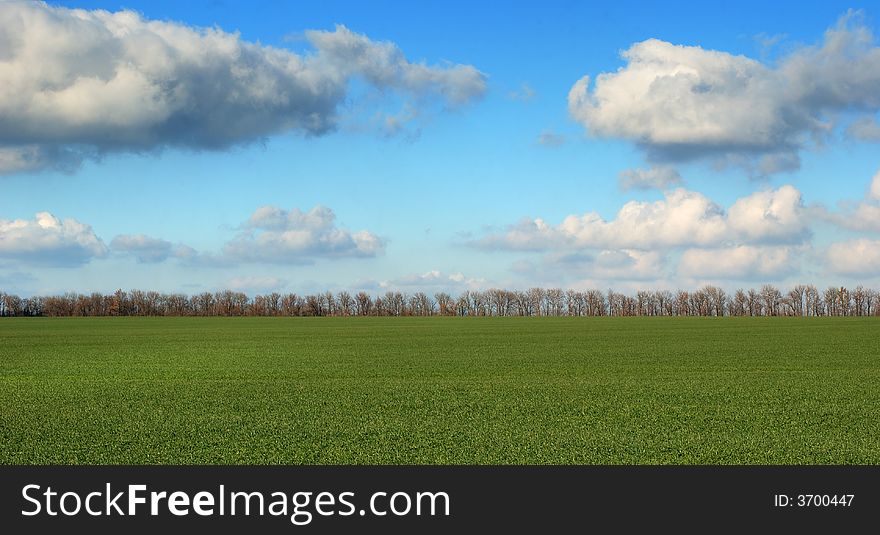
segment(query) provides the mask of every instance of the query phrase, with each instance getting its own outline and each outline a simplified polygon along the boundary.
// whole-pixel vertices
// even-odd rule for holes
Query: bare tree
[[[349,316],[353,314],[354,310],[354,299],[348,291],[341,291],[337,294],[336,301],[339,315],[344,316]]]
[[[702,291],[704,293],[706,301],[706,315],[721,317],[725,315],[725,311],[727,304],[727,296],[723,289],[715,286],[706,285]]]
[[[542,307],[544,300],[545,290],[542,288],[530,288],[528,291],[529,306],[533,315],[542,315]]]
[[[532,300],[529,294],[525,292],[519,291],[516,292],[514,297],[518,314],[521,316],[531,316],[534,314],[534,310],[532,306]]]
[[[782,298],[781,292],[774,285],[766,284],[761,287],[760,293],[763,306],[765,311],[765,315],[772,316],[779,316]]]
[[[856,316],[861,316],[865,315],[865,309],[867,297],[867,290],[863,286],[859,285],[852,292],[852,313]]]
[[[435,311],[435,303],[428,295],[422,292],[418,292],[410,298],[410,307],[412,315],[425,316],[433,315]]]
[[[597,290],[588,290],[586,293],[586,312],[588,316],[602,316],[606,315],[607,305],[603,293]]]
[[[803,285],[797,285],[788,292],[788,303],[790,304],[792,311],[792,315],[799,316],[805,316],[807,309],[807,286]]]
[[[439,314],[442,316],[450,315],[454,313],[453,302],[452,298],[448,293],[444,292],[440,292],[435,294],[435,298],[437,305],[439,309]]]
[[[361,291],[356,295],[355,300],[355,310],[357,315],[362,316],[367,316],[371,314],[373,310],[373,301],[371,297],[365,292]]]
[[[564,308],[564,293],[562,289],[558,288],[550,288],[544,294],[545,297],[544,302],[544,316],[562,316]]]

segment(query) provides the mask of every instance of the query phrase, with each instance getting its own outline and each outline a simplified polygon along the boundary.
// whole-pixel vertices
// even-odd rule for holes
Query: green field
[[[371,464],[400,463],[754,464],[880,463],[880,320],[873,318],[155,318],[3,319],[0,323],[0,464],[101,463]]]

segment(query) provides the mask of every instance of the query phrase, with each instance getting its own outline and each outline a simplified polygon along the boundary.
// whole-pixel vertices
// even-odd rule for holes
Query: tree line
[[[822,291],[811,285],[798,285],[784,292],[769,283],[757,289],[738,289],[733,294],[711,284],[695,291],[638,291],[630,295],[613,291],[532,288],[522,291],[495,289],[480,291],[468,290],[456,296],[441,291],[432,295],[421,292],[410,294],[392,290],[375,296],[365,292],[328,292],[304,295],[274,292],[250,297],[245,293],[228,290],[190,295],[137,290],[90,294],[68,293],[61,295],[24,298],[0,291],[0,316],[351,316],[716,316],[880,316],[880,292],[859,286],[851,290],[844,287],[830,287]]]

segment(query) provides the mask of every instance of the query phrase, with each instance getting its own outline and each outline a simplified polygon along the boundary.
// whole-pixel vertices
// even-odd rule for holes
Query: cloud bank
[[[652,202],[631,201],[623,205],[613,219],[605,220],[595,212],[568,216],[557,226],[540,219],[526,219],[501,231],[473,241],[469,245],[485,250],[542,252],[544,256],[540,268],[526,262],[519,271],[550,273],[561,277],[567,274],[609,280],[656,280],[668,278],[666,271],[669,260],[678,256],[677,275],[682,277],[732,279],[768,278],[779,277],[794,271],[811,233],[809,226],[811,211],[804,206],[800,191],[789,185],[778,188],[759,191],[737,200],[726,210],[702,194],[680,188],[666,191],[663,199]]]
[[[47,169],[72,171],[84,160],[115,152],[140,152],[172,147],[202,150],[219,150],[290,131],[319,136],[335,129],[339,122],[337,109],[349,96],[349,82],[357,77],[382,92],[395,92],[410,109],[433,101],[450,108],[461,106],[484,95],[487,77],[470,65],[449,64],[434,66],[409,61],[394,43],[373,40],[339,25],[332,31],[307,31],[304,35],[315,51],[306,55],[242,40],[239,35],[214,28],[196,28],[173,22],[149,20],[132,11],[113,12],[52,7],[40,2],[0,2],[0,101],[0,174]]]
[[[47,212],[38,212],[32,220],[0,220],[0,259],[22,261],[29,264],[55,267],[76,266],[87,263],[93,259],[106,256],[107,248],[103,241],[96,235],[90,226],[73,219],[62,220]]]
[[[759,243],[798,243],[809,234],[800,192],[792,186],[786,185],[774,190],[760,191],[739,199],[726,211],[701,193],[680,189],[664,192],[664,199],[652,202],[630,201],[621,208],[614,219],[607,221],[595,212],[568,216],[558,225],[551,225],[542,219],[524,220],[502,233],[489,235],[470,244],[485,249],[545,251],[563,249],[632,249],[649,250],[689,246],[719,246],[729,242],[744,241]]]
[[[339,227],[334,213],[329,207],[317,206],[305,212],[298,209],[286,210],[269,205],[257,209],[241,227],[237,235],[227,242],[220,251],[198,251],[190,246],[142,234],[115,235],[108,247],[89,226],[74,219],[61,220],[48,212],[39,212],[33,220],[0,220],[0,259],[32,265],[70,267],[81,265],[112,252],[115,256],[132,258],[138,263],[153,264],[175,259],[186,265],[197,267],[229,267],[244,263],[292,265],[308,264],[320,259],[366,258],[384,254],[385,241],[377,235],[365,230],[355,232]]]

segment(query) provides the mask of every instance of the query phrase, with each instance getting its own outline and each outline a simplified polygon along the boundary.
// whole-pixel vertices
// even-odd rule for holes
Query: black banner
[[[721,528],[765,531],[802,529],[844,532],[876,526],[880,508],[880,467],[659,467],[413,466],[371,467],[318,466],[304,467],[182,466],[96,467],[0,467],[2,524],[5,533],[62,533],[68,531],[98,533],[188,533],[192,532],[331,533],[356,531],[390,533],[447,533],[451,531],[484,529],[524,532],[590,531],[597,528],[627,531],[638,529],[714,532]]]

